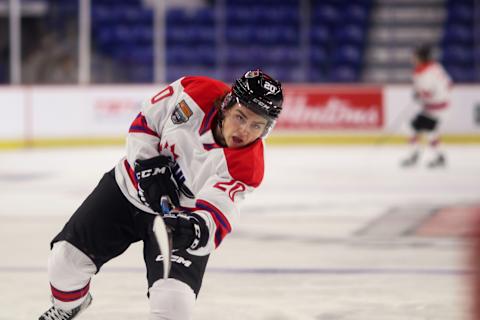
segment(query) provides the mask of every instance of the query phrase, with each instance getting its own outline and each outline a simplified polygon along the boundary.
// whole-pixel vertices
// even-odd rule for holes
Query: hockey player
[[[413,134],[410,139],[410,143],[413,149],[409,157],[402,161],[402,166],[406,167],[411,166],[416,164],[420,155],[420,140],[422,133],[427,133],[428,143],[434,155],[433,159],[428,163],[428,167],[432,168],[446,165],[445,155],[440,149],[440,141],[439,128],[449,103],[449,96],[451,85],[451,80],[449,76],[441,65],[433,60],[431,56],[431,48],[427,46],[421,46],[414,51],[414,61],[415,67],[413,75],[413,84],[414,96],[421,106],[421,110],[410,123],[413,130]]]
[[[283,96],[281,84],[260,70],[248,72],[236,81],[231,88],[219,81],[205,77],[187,76],[175,81],[145,102],[141,111],[131,125],[127,138],[127,156],[119,161],[115,168],[104,175],[97,186],[76,211],[60,232],[52,241],[48,264],[48,270],[53,306],[41,316],[39,320],[72,319],[93,301],[89,291],[90,280],[106,262],[121,254],[134,242],[143,241],[150,309],[149,319],[190,319],[210,253],[219,246],[226,235],[231,232],[239,213],[237,204],[261,184],[264,174],[263,139],[273,127],[282,109]],[[164,216],[164,222],[172,231],[173,253],[169,278],[163,279],[162,257],[152,231],[153,220],[161,212],[160,198],[167,195],[175,207],[175,213]]]

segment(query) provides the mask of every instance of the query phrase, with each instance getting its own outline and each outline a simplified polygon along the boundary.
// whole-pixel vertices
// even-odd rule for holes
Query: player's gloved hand
[[[174,249],[189,249],[194,250],[206,246],[209,236],[209,232],[205,220],[195,213],[182,211],[173,210],[168,213],[163,214],[162,216],[165,223],[170,229],[172,233],[172,241]]]
[[[173,177],[171,169],[173,162],[170,158],[162,155],[144,160],[135,160],[135,172],[138,183],[138,195],[143,204],[149,207],[156,212],[161,213],[160,200],[162,196],[168,196],[171,200],[174,206],[179,206],[179,196],[177,183]]]

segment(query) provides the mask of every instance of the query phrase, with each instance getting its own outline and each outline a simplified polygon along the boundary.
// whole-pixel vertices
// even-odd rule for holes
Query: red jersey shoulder
[[[226,159],[228,171],[233,178],[253,187],[258,187],[262,182],[264,175],[264,148],[262,139],[259,139],[250,145],[243,148],[234,149],[232,148],[225,148],[224,152]]]
[[[205,113],[208,113],[213,106],[215,101],[230,91],[229,86],[222,82],[208,77],[200,76],[185,76],[181,81],[185,94],[186,92]]]
[[[432,69],[432,67],[436,66],[436,63],[434,62],[428,62],[420,64],[414,68],[414,75],[417,76],[425,73]]]

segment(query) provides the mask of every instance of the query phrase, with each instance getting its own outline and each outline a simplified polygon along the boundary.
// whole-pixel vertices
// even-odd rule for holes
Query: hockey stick
[[[160,252],[163,258],[163,278],[167,279],[169,275],[171,266],[171,257],[172,253],[171,244],[171,233],[169,229],[165,224],[162,217],[159,215],[157,215],[154,220],[153,228],[154,234],[160,249]],[[162,196],[161,201],[162,214],[166,214],[170,212],[171,208],[170,203],[168,196]]]
[[[385,143],[388,140],[397,132],[400,127],[400,126],[404,121],[406,117],[412,109],[415,103],[415,102],[412,101],[404,107],[403,108],[400,112],[395,118],[391,126],[390,125],[390,130],[382,134],[375,141],[373,145],[378,146]]]

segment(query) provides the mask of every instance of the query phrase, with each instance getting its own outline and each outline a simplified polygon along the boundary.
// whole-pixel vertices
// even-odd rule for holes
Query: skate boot
[[[407,158],[402,161],[401,164],[402,167],[410,167],[416,164],[418,160],[419,156],[418,152],[414,152]]]
[[[92,300],[92,298],[90,294],[88,294],[85,299],[81,305],[69,311],[65,311],[54,306],[53,306],[49,309],[41,316],[40,316],[39,320],[67,320],[74,319],[80,312],[84,310],[91,304]]]
[[[443,167],[446,165],[446,161],[444,156],[441,154],[427,164],[428,168],[432,168]]]

